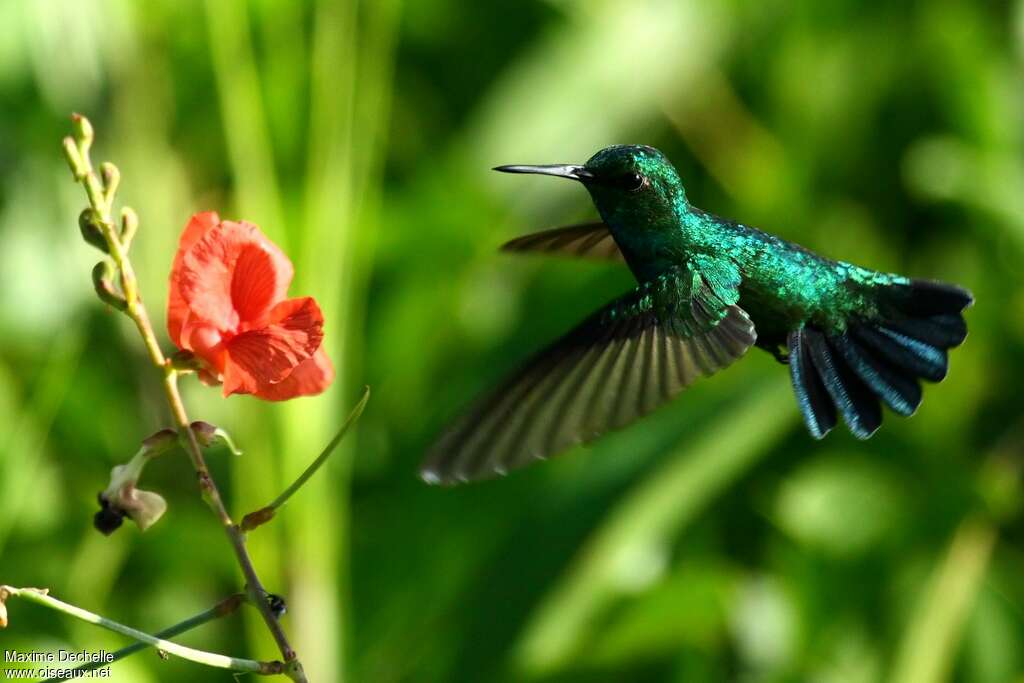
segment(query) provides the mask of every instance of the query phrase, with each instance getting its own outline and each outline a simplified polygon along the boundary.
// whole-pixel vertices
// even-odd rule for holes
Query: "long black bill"
[[[588,180],[593,177],[592,173],[580,165],[506,165],[493,168],[498,172],[513,173],[537,174],[561,177],[582,181]]]

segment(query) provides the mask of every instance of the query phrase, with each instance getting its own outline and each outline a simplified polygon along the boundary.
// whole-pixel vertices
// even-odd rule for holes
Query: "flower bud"
[[[208,447],[214,443],[216,438],[217,427],[205,421],[193,421],[190,426],[201,446]]]
[[[224,430],[209,423],[202,421],[196,421],[191,424],[192,429],[195,434],[198,441],[202,447],[207,448],[217,444],[219,442],[226,446],[231,453],[236,456],[243,455],[242,451],[238,449],[228,433]]]
[[[151,458],[161,454],[169,450],[177,445],[177,432],[169,428],[165,428],[148,437],[142,441],[142,446],[147,458]]]
[[[66,136],[62,141],[65,157],[76,181],[80,181],[85,177],[86,173],[83,161],[76,142],[72,137]]]
[[[127,466],[116,466],[112,472],[112,485],[98,495],[101,509],[94,517],[94,526],[105,535],[109,535],[122,525],[124,516],[130,517],[143,532],[161,518],[167,508],[166,500],[157,493],[136,488],[133,481],[125,481],[115,488],[114,482],[119,479],[122,473],[118,473],[118,469]]]
[[[115,164],[108,162],[103,162],[100,167],[101,177],[103,182],[105,198],[109,208],[115,194],[120,181],[120,172]]]
[[[170,356],[171,367],[175,370],[181,372],[195,372],[202,369],[202,364],[198,357],[192,352],[187,350],[179,350]]]
[[[82,238],[89,244],[105,253],[109,253],[109,248],[106,240],[102,233],[101,227],[101,219],[97,211],[91,208],[86,208],[80,213],[78,222]]]
[[[82,146],[83,150],[87,151],[93,142],[94,136],[93,128],[90,121],[84,116],[75,112],[71,117],[75,133]]]
[[[116,291],[112,282],[113,270],[112,265],[107,261],[102,261],[97,263],[92,272],[92,277],[94,288],[99,298],[105,303],[118,310],[124,311],[127,307],[127,303],[120,293]]]
[[[267,506],[255,511],[247,514],[243,518],[240,527],[243,532],[248,532],[270,521],[275,516],[276,512],[275,507]]]
[[[140,449],[128,463],[115,466],[111,471],[111,478],[108,487],[98,495],[101,510],[94,515],[94,526],[107,536],[120,527],[125,516],[130,517],[143,532],[157,521],[166,511],[167,504],[163,497],[156,493],[137,488],[138,481],[149,460],[175,447],[177,443],[177,432],[171,429],[165,429],[157,432],[144,440]]]
[[[124,250],[128,250],[137,230],[139,223],[138,215],[131,207],[123,207],[121,211],[121,232],[120,237]]]
[[[122,505],[127,505],[127,513],[139,527],[141,531],[144,531],[161,518],[167,508],[167,504],[164,498],[155,492],[132,488],[126,492],[121,501]]]

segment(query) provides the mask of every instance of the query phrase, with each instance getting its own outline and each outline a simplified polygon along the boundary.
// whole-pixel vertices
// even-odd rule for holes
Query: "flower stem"
[[[210,473],[181,398],[177,383],[179,373],[161,351],[152,325],[138,292],[137,280],[121,234],[111,217],[114,187],[102,185],[93,169],[89,153],[92,141],[92,128],[86,118],[76,114],[72,118],[77,131],[76,138],[64,138],[64,151],[75,179],[83,184],[91,206],[99,215],[99,227],[109,247],[109,253],[120,274],[120,280],[126,304],[124,312],[133,321],[141,336],[152,364],[162,372],[164,392],[193,468],[196,473],[201,494],[224,528],[246,581],[246,590],[252,604],[256,606],[285,660],[284,673],[297,682],[306,682],[301,665],[279,622],[265,599],[266,593],[257,574],[245,545],[244,535],[225,507],[218,488]],[[120,178],[115,166],[109,165],[104,175],[105,180]]]
[[[208,622],[234,613],[247,597],[241,593],[236,593],[219,602],[211,608],[153,634],[153,638],[168,639],[198,627]],[[109,661],[100,661],[88,663],[75,668],[74,671],[89,671],[101,668],[148,648],[149,644],[140,641],[113,652]],[[59,679],[48,679],[42,683],[48,683]]]
[[[51,597],[45,589],[0,586],[0,595],[7,597],[15,597],[47,607],[67,615],[129,637],[177,657],[208,666],[263,675],[274,675],[286,672],[287,665],[279,661],[261,661],[238,658],[212,653],[183,646],[156,636],[151,635]]]
[[[295,481],[272,502],[266,506],[244,516],[240,526],[243,532],[249,531],[269,521],[276,513],[318,470],[326,461],[354,422],[360,417],[368,401],[370,394],[370,388],[366,386],[362,396],[339,430],[318,456],[302,473]]]

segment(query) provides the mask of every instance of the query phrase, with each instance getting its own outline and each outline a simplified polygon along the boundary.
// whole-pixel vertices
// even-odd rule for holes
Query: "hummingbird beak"
[[[501,172],[512,173],[537,174],[568,178],[584,182],[593,178],[593,174],[584,167],[579,165],[507,165],[496,167],[493,170]]]

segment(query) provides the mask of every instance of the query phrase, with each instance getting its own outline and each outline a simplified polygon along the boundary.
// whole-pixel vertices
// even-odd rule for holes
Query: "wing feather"
[[[502,250],[516,252],[544,252],[600,260],[625,261],[607,225],[602,222],[594,222],[551,229],[513,239],[502,246]]]
[[[699,377],[710,375],[741,357],[757,339],[752,321],[740,307],[723,303],[699,277],[682,268],[651,283],[647,283],[595,313],[547,349],[540,352],[490,394],[481,400],[444,432],[429,454],[421,474],[429,482],[452,483],[490,477],[550,456],[632,422],[672,398]]]

